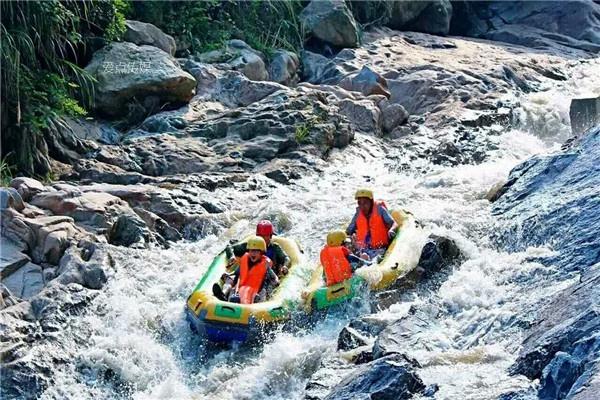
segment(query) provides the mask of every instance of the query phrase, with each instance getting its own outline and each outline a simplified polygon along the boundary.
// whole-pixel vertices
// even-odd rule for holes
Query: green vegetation
[[[10,165],[15,174],[31,175],[42,178],[51,176],[50,158],[53,151],[50,138],[61,137],[55,133],[62,127],[61,119],[68,116],[77,117],[89,114],[94,96],[94,80],[83,68],[89,61],[93,52],[109,41],[119,40],[125,30],[125,17],[152,23],[177,39],[179,46],[186,48],[191,52],[201,52],[221,47],[226,40],[241,39],[269,56],[276,47],[297,51],[303,45],[304,37],[298,17],[306,2],[296,0],[282,1],[263,0],[235,1],[230,0],[137,2],[124,0],[100,0],[86,1],[64,0],[26,1],[1,1],[1,92],[2,166]]]
[[[295,139],[298,144],[302,144],[307,142],[309,138],[311,127],[312,129],[312,124],[310,123],[303,123],[305,124],[298,125],[295,130],[295,136],[294,134]]]
[[[45,131],[56,125],[57,119],[66,116],[82,116],[93,100],[93,80],[80,66],[80,60],[86,56],[86,47],[88,39],[108,33],[110,38],[115,38],[124,31],[124,16],[120,10],[124,7],[124,2],[84,1],[47,1],[9,1],[1,3],[1,76],[2,162],[14,165],[18,172],[38,176],[46,176],[50,171],[47,145],[44,138]]]
[[[165,32],[177,38],[180,45],[185,44],[191,52],[199,52],[211,50],[221,47],[225,41],[232,39],[242,39],[252,47],[269,55],[273,49],[282,48],[297,50],[303,46],[304,37],[298,17],[304,6],[303,1],[293,0],[282,1],[264,0],[236,1],[226,0],[209,0],[202,1],[133,2],[128,17],[155,24]]]

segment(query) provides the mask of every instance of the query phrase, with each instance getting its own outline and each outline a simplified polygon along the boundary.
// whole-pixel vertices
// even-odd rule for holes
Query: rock
[[[23,299],[29,299],[41,291],[44,286],[44,283],[41,266],[29,262],[22,266],[5,278],[3,277],[2,282],[10,292],[17,297]]]
[[[90,63],[84,69],[98,81],[95,92],[95,107],[97,111],[109,117],[119,117],[126,116],[131,106],[140,106],[146,114],[156,112],[164,105],[180,105],[189,101],[195,93],[196,81],[191,75],[180,68],[176,60],[166,53],[154,47],[145,45],[140,46],[130,43],[125,42],[110,44],[95,53]]]
[[[552,242],[557,255],[552,261],[563,275],[571,271],[583,271],[598,262],[597,250],[600,246],[600,236],[596,235],[600,228],[600,199],[588,189],[600,186],[600,166],[596,161],[600,155],[600,127],[589,131],[572,147],[552,155],[533,157],[513,169],[505,186],[505,192],[494,204],[493,213],[502,216],[502,230],[496,231],[494,240],[512,251],[520,251],[530,246],[538,246]],[[563,197],[567,187],[570,195],[562,201],[540,209],[539,204],[545,199]],[[570,236],[569,232],[577,232],[576,236]]]
[[[503,180],[504,181],[499,181],[491,187],[488,191],[485,196],[485,199],[489,201],[490,202],[494,202],[499,199],[502,195],[508,188],[505,186],[507,182]]]
[[[151,230],[155,232],[166,241],[177,241],[182,239],[181,233],[176,229],[170,226],[165,220],[161,218],[157,215],[149,211],[139,207],[135,207],[134,210],[142,219],[148,227]]]
[[[376,135],[379,135],[381,131],[381,112],[377,106],[370,100],[357,100],[343,99],[338,104],[341,114],[347,117],[358,130]]]
[[[298,83],[299,79],[298,73],[300,62],[298,55],[292,52],[285,50],[277,50],[274,54],[269,65],[269,69],[268,71],[270,80],[287,86],[293,86]]]
[[[445,142],[440,143],[433,153],[432,157],[432,161],[434,164],[451,165],[457,165],[462,163],[463,159],[461,151],[456,144],[448,141],[443,141]]]
[[[422,277],[425,278],[429,277],[434,273],[439,271],[444,268],[456,263],[462,257],[462,253],[454,241],[451,239],[437,235],[431,234],[421,252],[421,255],[417,267],[422,270]]]
[[[115,223],[113,224],[108,233],[108,242],[112,244],[128,247],[137,244],[141,244],[143,245],[150,241],[150,235],[143,220],[136,216],[127,214],[119,216]]]
[[[244,75],[249,79],[255,81],[263,81],[268,79],[268,74],[264,60],[264,55],[258,51],[253,49],[243,41],[239,40],[231,40],[226,43],[224,48],[219,50],[215,50],[205,53],[200,54],[195,58],[202,63],[216,64],[220,68],[238,71]]]
[[[65,285],[76,283],[86,288],[97,290],[102,288],[107,281],[109,273],[114,267],[114,263],[109,253],[101,246],[94,246],[90,255],[90,250],[84,247],[72,246],[65,253],[61,259],[57,273],[57,278],[53,281]]]
[[[373,348],[373,356],[375,360],[392,354],[405,354],[422,349],[426,349],[427,338],[424,337],[431,328],[432,320],[427,311],[419,308],[411,307],[408,314],[404,317],[396,321],[380,332],[375,341]]]
[[[358,28],[353,16],[343,1],[339,0],[327,0],[323,1],[311,1],[300,15],[300,20],[307,31],[312,33],[317,38],[338,47],[356,47],[359,42]]]
[[[350,326],[345,326],[342,330],[338,336],[337,349],[339,350],[346,351],[354,349],[358,347],[367,345],[370,341],[365,336],[355,329]]]
[[[409,114],[402,105],[395,103],[391,103],[393,104],[388,104],[383,107],[382,108],[381,118],[383,131],[386,133],[391,133],[394,129],[400,125],[404,124],[408,119]]]
[[[375,94],[387,96],[385,97],[390,98],[390,93],[387,89],[387,81],[383,77],[372,70],[371,68],[364,66],[359,73],[344,78],[339,84],[342,88],[351,91],[357,91],[367,96]]]
[[[172,56],[175,55],[176,49],[175,39],[161,31],[159,28],[149,23],[131,20],[126,20],[125,23],[126,30],[123,36],[123,40],[138,45],[148,45],[156,47],[168,53]]]
[[[2,236],[0,239],[1,246],[0,261],[0,276],[4,279],[9,276],[31,260],[26,254],[22,253],[22,248],[9,240]]]
[[[454,2],[456,8],[455,13],[456,17],[452,22],[452,34],[471,36],[523,45],[523,46],[552,49],[563,46],[595,52],[600,49],[600,32],[597,21],[600,10],[600,5],[591,1],[574,1],[559,3],[548,1],[526,2],[515,2],[492,1],[475,3],[465,2]]]
[[[30,201],[31,197],[37,194],[47,190],[42,183],[32,178],[24,177],[18,177],[13,179],[10,183],[11,187],[17,190],[23,201]]]
[[[10,307],[20,302],[20,299],[19,299],[13,295],[10,291],[4,284],[0,283],[0,311],[8,307]]]
[[[11,208],[17,211],[22,211],[25,207],[24,203],[19,193],[16,189],[12,188],[8,188],[2,187],[0,190],[0,210],[5,210],[3,209]]]
[[[600,123],[600,97],[594,98],[584,98],[572,99],[571,101],[569,113],[571,124],[571,131],[574,136],[578,136],[580,135],[589,129],[594,127]]]
[[[330,60],[326,57],[319,54],[305,50],[301,52],[302,76],[302,80],[311,83],[318,83]]]
[[[77,138],[83,140],[88,141],[90,140],[99,143],[113,145],[119,143],[122,134],[114,127],[106,122],[94,121],[79,118],[79,119],[65,117],[65,122],[68,127]]]
[[[408,22],[406,26],[402,29],[441,35],[448,35],[450,28],[450,24],[452,16],[452,6],[450,0],[435,0],[427,2],[428,3],[418,17]],[[397,7],[403,7],[399,5],[405,2],[395,2]]]
[[[416,365],[401,355],[394,355],[376,360],[363,366],[345,378],[341,383],[337,385],[325,399],[330,400],[371,399],[408,399],[412,398],[414,394],[418,393],[425,389],[425,385],[415,371]]]
[[[275,83],[263,81],[259,82],[253,81],[238,73],[231,72],[225,75],[218,80],[218,88],[217,86],[218,95],[217,99],[224,104],[232,107],[245,106],[255,103],[280,90],[286,90],[285,86]]]

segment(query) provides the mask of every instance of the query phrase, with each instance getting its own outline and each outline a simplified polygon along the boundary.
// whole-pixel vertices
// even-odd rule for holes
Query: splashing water
[[[487,161],[479,165],[429,166],[427,173],[405,170],[397,173],[393,161],[402,158],[402,149],[389,149],[384,141],[371,137],[359,136],[357,142],[370,145],[368,152],[356,147],[334,155],[324,174],[301,179],[292,186],[278,186],[268,192],[268,199],[260,198],[256,192],[237,193],[230,189],[217,189],[215,196],[237,195],[241,209],[229,211],[238,220],[220,236],[210,236],[196,242],[175,243],[170,249],[138,250],[119,248],[113,250],[117,267],[106,288],[93,302],[89,312],[72,319],[69,332],[89,332],[88,346],[78,350],[78,357],[58,371],[54,385],[45,392],[43,398],[102,399],[124,398],[143,399],[258,399],[303,398],[305,384],[324,359],[337,357],[336,342],[339,331],[349,321],[344,315],[325,320],[312,329],[278,333],[272,341],[258,347],[214,348],[192,334],[186,323],[183,311],[184,301],[211,260],[229,238],[243,236],[255,221],[266,216],[276,216],[286,236],[297,238],[306,250],[307,258],[314,262],[328,230],[341,226],[350,219],[354,210],[352,195],[355,187],[365,185],[373,187],[389,206],[410,209],[429,231],[455,239],[467,260],[455,268],[435,293],[415,291],[413,298],[377,312],[371,317],[391,321],[405,316],[410,305],[426,308],[428,304],[435,304],[441,312],[432,326],[421,334],[422,344],[411,353],[424,366],[418,372],[426,384],[436,383],[441,387],[435,398],[489,399],[507,391],[529,387],[533,383],[521,376],[509,376],[507,370],[518,354],[523,322],[531,320],[536,303],[568,284],[551,282],[544,278],[553,271],[538,260],[553,255],[551,247],[531,248],[523,252],[510,254],[496,248],[488,237],[498,224],[490,212],[490,204],[484,197],[490,186],[505,179],[511,168],[531,155],[551,151],[564,139],[569,125],[566,99],[581,93],[581,88],[600,95],[600,83],[589,65],[576,68],[572,79],[546,91],[521,99],[520,126],[500,135],[497,149],[488,153]]]

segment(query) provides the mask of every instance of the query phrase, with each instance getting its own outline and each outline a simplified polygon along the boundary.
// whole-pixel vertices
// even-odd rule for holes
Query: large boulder
[[[413,398],[413,395],[424,390],[425,386],[415,371],[417,365],[402,355],[396,354],[376,360],[363,366],[343,379],[325,398],[326,400],[377,399],[385,400]]]
[[[321,76],[325,70],[330,60],[326,57],[322,55],[305,50],[301,52],[302,75],[302,80],[311,83],[318,83]]]
[[[156,47],[168,53],[173,56],[176,50],[176,44],[173,37],[164,33],[158,28],[152,24],[133,20],[126,20],[125,25],[126,29],[122,40],[139,45],[148,45]]]
[[[155,47],[146,45],[138,46],[132,43],[125,42],[110,44],[95,53],[91,61],[85,69],[89,73],[97,80],[95,92],[95,109],[102,114],[111,117],[123,117],[137,107],[141,107],[145,113],[153,113],[167,105],[180,105],[189,101],[195,93],[196,81],[190,74],[182,70],[175,59],[163,51]]]
[[[269,65],[269,74],[270,80],[287,86],[292,86],[298,83],[299,79],[298,72],[300,61],[298,57],[295,53],[285,50],[277,50],[274,54]]]
[[[319,39],[323,41],[338,47],[356,47],[359,43],[359,32],[357,24],[354,18],[343,0],[312,0],[300,15],[300,19],[306,30]]]
[[[2,282],[12,295],[22,299],[28,299],[39,293],[44,288],[44,282],[42,268],[38,265],[29,262],[18,269],[7,277],[2,279]]]
[[[129,246],[138,245],[144,246],[144,244],[150,241],[150,234],[143,220],[136,215],[125,214],[118,217],[118,218],[111,228],[108,233],[108,242],[112,244],[129,247]]]
[[[558,2],[554,1],[519,1],[507,2],[503,1],[475,2],[459,1],[453,2],[455,10],[451,28],[451,34],[478,37],[538,48],[552,48],[558,45],[596,52],[600,50],[600,6],[597,2],[584,0]]]
[[[572,135],[577,136],[600,123],[600,97],[594,98],[582,98],[572,99],[571,101],[569,113],[571,124]]]
[[[46,189],[42,183],[32,178],[24,177],[17,177],[12,180],[10,184],[11,187],[17,190],[21,197],[25,201],[29,201],[31,197],[46,190]]]

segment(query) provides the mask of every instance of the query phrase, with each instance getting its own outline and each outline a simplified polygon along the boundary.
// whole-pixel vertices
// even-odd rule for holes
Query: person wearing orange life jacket
[[[332,231],[327,236],[327,245],[321,250],[320,257],[321,264],[323,268],[323,272],[327,286],[334,285],[352,277],[353,271],[358,267],[358,263],[365,264],[369,264],[369,262],[361,259],[352,254],[345,244],[348,235],[343,231]]]
[[[240,260],[240,264],[234,275],[233,284],[237,289],[228,301],[245,304],[250,304],[266,300],[266,290],[264,285],[267,280],[274,286],[279,285],[279,279],[272,269],[272,261],[265,255],[266,249],[266,244],[263,238],[256,236],[249,238],[247,242],[247,253],[242,256]]]
[[[349,235],[353,235],[355,246],[360,253],[361,258],[368,259],[372,259],[385,252],[389,244],[395,236],[398,228],[398,225],[391,215],[382,201],[375,201],[373,191],[369,189],[358,189],[354,195],[358,205],[354,217],[345,232]]]

